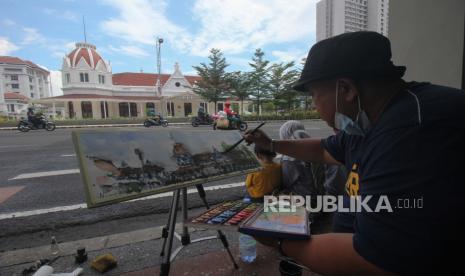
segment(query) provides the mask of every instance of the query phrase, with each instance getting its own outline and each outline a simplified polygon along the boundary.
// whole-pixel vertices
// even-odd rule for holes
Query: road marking
[[[36,146],[34,145],[2,145],[4,146],[0,146],[0,148],[6,148],[19,147],[23,147]]]
[[[80,173],[80,170],[78,169],[70,169],[68,170],[63,170],[51,171],[41,172],[31,173],[21,174],[13,178],[12,178],[8,180],[27,179],[41,177],[53,176],[60,175],[73,174]]]
[[[84,204],[78,204],[65,206],[61,206],[44,209],[39,209],[27,211],[16,212],[10,213],[0,214],[0,220],[21,217],[25,217],[37,215],[57,212],[66,211],[76,210],[78,209],[87,208],[87,205],[83,203]],[[211,191],[216,190],[227,189],[244,186],[246,184],[243,182],[237,182],[239,183],[234,183],[204,187],[204,191]],[[128,201],[122,203],[153,199],[158,198],[170,197],[174,193],[170,192],[161,193],[149,196]],[[197,193],[197,189],[187,189],[188,194]]]
[[[75,154],[65,154],[61,155],[61,157],[74,157],[77,155]]]

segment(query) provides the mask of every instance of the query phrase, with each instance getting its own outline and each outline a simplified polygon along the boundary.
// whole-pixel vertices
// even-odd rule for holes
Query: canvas
[[[155,129],[157,130],[126,130],[122,131],[110,130],[76,131],[72,133],[74,143],[84,185],[88,207],[100,206],[173,190],[215,180],[248,173],[260,169],[260,165],[255,156],[244,143],[226,154],[221,153],[243,137],[236,131],[216,131],[208,132],[193,130]]]

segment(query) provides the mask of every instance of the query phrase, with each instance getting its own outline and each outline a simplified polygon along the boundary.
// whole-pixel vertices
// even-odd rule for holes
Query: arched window
[[[147,102],[146,105],[146,115],[149,116],[154,116],[156,114],[155,105],[153,102]]]
[[[92,107],[92,103],[89,101],[85,101],[81,102],[82,117],[85,118],[93,118]]]
[[[119,104],[119,116],[122,117],[129,117],[129,106],[127,102],[122,102],[120,103]]]
[[[137,105],[136,103],[129,103],[130,107],[130,116],[133,117],[137,117],[138,114]]]

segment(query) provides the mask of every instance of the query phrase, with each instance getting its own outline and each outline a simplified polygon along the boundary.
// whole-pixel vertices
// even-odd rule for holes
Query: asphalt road
[[[91,209],[86,209],[83,185],[78,171],[78,166],[71,138],[72,129],[58,129],[53,132],[47,132],[42,130],[25,133],[14,131],[0,131],[0,193],[3,193],[3,200],[0,194],[0,239],[19,235],[23,233],[33,233],[39,231],[59,229],[72,225],[88,225],[110,220],[131,218],[148,215],[166,213],[170,202],[169,196],[112,205]],[[212,204],[229,199],[241,198],[244,192],[244,187],[236,186],[207,191],[207,197]],[[304,121],[305,126],[312,137],[325,137],[331,134],[331,130],[323,121]],[[282,123],[270,122],[262,128],[273,138],[278,138],[278,130]],[[243,182],[245,177],[236,177],[205,185],[214,186]],[[202,205],[197,195],[189,196],[188,206],[193,207],[198,207]],[[17,246],[11,243],[4,243],[0,242],[0,250],[8,250]],[[209,127],[199,127],[206,135],[213,130]],[[192,126],[171,126],[169,128],[192,129]],[[256,123],[249,126],[254,127]]]

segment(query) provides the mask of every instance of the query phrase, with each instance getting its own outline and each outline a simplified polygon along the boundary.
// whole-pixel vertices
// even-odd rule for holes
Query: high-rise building
[[[317,41],[331,37],[342,33],[358,31],[375,31],[384,35],[387,36],[388,32],[388,18],[389,0],[322,0],[317,3],[316,35]]]

